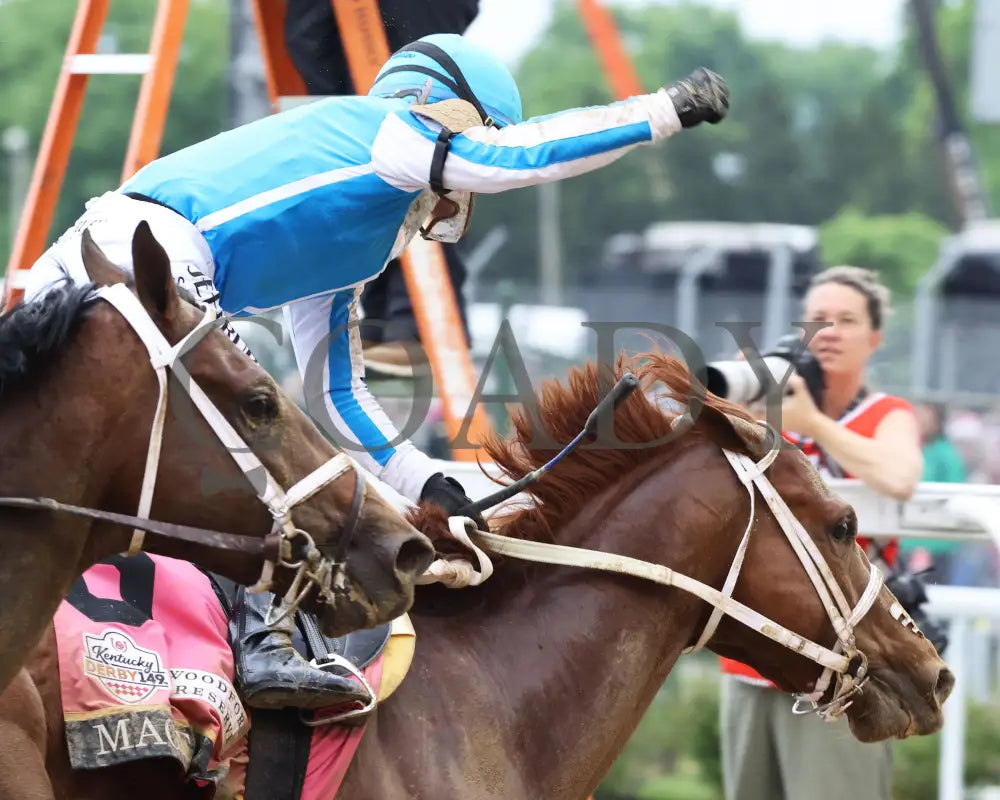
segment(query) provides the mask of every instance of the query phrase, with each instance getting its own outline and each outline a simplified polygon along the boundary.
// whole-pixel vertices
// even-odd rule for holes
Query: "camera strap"
[[[845,473],[842,467],[822,448],[813,439],[812,444],[815,448],[820,463],[833,478],[845,478]],[[856,410],[861,404],[868,397],[870,393],[867,387],[862,386],[858,392],[838,419],[838,424]]]

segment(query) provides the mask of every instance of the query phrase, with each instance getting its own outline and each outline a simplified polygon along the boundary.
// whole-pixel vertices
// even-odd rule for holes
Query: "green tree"
[[[17,124],[28,129],[33,150],[37,148],[46,120],[77,4],[74,0],[47,0],[41,3],[28,0],[10,0],[0,6],[0,131]],[[162,149],[165,154],[219,132],[227,126],[225,73],[228,53],[228,5],[226,0],[195,0],[190,7]],[[72,224],[88,198],[118,186],[140,81],[138,76],[97,76],[90,78],[86,98],[50,238]],[[100,49],[104,52],[142,52],[147,51],[156,0],[112,2]],[[11,244],[6,223],[0,226],[0,252],[5,267]],[[8,219],[9,192],[0,192],[0,220]],[[0,186],[6,187],[10,178],[5,158],[0,165]]]
[[[831,264],[852,264],[877,270],[896,296],[910,297],[919,279],[936,258],[942,239],[949,232],[942,223],[918,212],[895,215],[864,215],[854,207],[847,207],[820,228],[821,249],[827,262]]]
[[[581,275],[598,260],[607,237],[624,231],[640,231],[653,220],[711,219],[741,221],[777,221],[819,225],[852,208],[832,229],[835,241],[859,226],[852,222],[859,216],[877,217],[866,230],[906,230],[913,241],[899,243],[906,253],[887,266],[889,278],[905,288],[934,261],[929,245],[958,220],[947,188],[945,164],[936,135],[936,107],[911,31],[893,51],[831,43],[805,49],[747,40],[734,13],[691,3],[612,8],[645,86],[651,90],[702,64],[720,71],[731,84],[733,106],[723,125],[679,136],[661,146],[639,149],[606,169],[565,182],[562,188],[562,224],[567,272]],[[536,114],[609,101],[609,90],[572,3],[560,4],[540,45],[526,56],[517,74],[528,113]],[[537,204],[530,190],[482,199],[475,234],[501,222],[515,233],[502,259],[505,275],[534,280],[536,259]],[[966,108],[973,0],[943,4],[938,12],[941,44],[963,113]],[[1000,203],[1000,126],[970,125],[994,205]],[[714,168],[726,153],[744,168],[724,181]],[[868,242],[863,252],[879,249],[869,234],[856,230]],[[846,246],[839,240],[834,254],[839,261]],[[898,217],[898,226],[884,217]]]

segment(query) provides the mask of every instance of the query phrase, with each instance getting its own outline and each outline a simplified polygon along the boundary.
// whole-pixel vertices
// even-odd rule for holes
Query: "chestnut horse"
[[[136,514],[161,389],[146,346],[124,313],[89,286],[67,284],[0,317],[0,498],[52,497],[63,503],[111,512]],[[196,528],[209,528],[262,539],[276,528],[273,497],[270,507],[259,499],[263,488],[279,493],[335,460],[336,450],[258,364],[245,357],[216,327],[199,340],[183,358],[187,387],[171,373],[154,496],[148,518]],[[323,607],[322,619],[329,631],[364,627],[399,616],[412,603],[413,583],[432,558],[431,544],[387,503],[365,490],[361,473],[346,456],[339,456],[338,472],[315,472],[317,489],[287,514],[287,529],[308,532],[317,547],[343,546],[347,564],[337,604]],[[50,510],[0,507],[0,688],[7,685],[39,640],[74,580],[91,564],[130,547],[131,528]],[[134,297],[123,285],[111,288],[172,346],[202,323],[202,312],[177,294],[166,253],[143,222],[133,237]],[[262,573],[262,548],[219,549],[210,541],[183,541],[150,534],[147,540],[150,551],[191,561],[249,586]],[[103,286],[127,281],[85,233],[82,253],[90,279]],[[210,424],[191,399],[200,386],[223,420]],[[244,446],[242,457],[259,467],[245,477],[233,456],[232,440]],[[276,590],[288,585],[291,571],[278,568]],[[220,425],[235,431],[225,446],[218,436]],[[18,708],[7,705],[4,712],[19,717]]]
[[[424,798],[579,800],[593,791],[619,754],[682,651],[698,641],[712,610],[696,596],[631,577],[573,567],[532,565],[505,558],[485,585],[460,591],[422,586],[410,613],[417,632],[416,656],[406,681],[373,713],[339,795],[346,800],[398,800]],[[779,624],[828,647],[836,640],[830,618],[775,517],[761,501],[754,506],[723,450],[763,459],[769,446],[745,413],[713,396],[683,435],[669,438],[677,420],[638,391],[618,408],[614,429],[621,442],[640,444],[669,439],[646,447],[579,448],[530,490],[539,503],[532,509],[514,512],[499,529],[506,535],[629,556],[669,567],[711,586],[722,587],[749,521],[752,533],[733,597]],[[855,630],[858,648],[867,653],[870,679],[847,710],[854,735],[865,741],[937,731],[942,722],[941,706],[954,680],[928,641],[893,617],[891,594],[883,587]],[[852,605],[868,592],[870,565],[855,541],[856,523],[851,507],[829,492],[802,454],[782,449],[766,475],[823,556]],[[155,764],[138,762],[88,775],[71,774],[61,736],[61,713],[52,655],[38,652],[31,670],[48,689],[43,695],[51,740],[47,761],[57,798],[114,797],[131,781],[141,780],[145,800],[190,797],[178,784],[166,785]],[[751,664],[788,691],[810,692],[821,674],[817,664],[726,617],[715,628],[707,647]],[[592,366],[572,372],[568,387],[548,384],[540,399],[540,420],[552,440],[565,444],[579,431],[600,397],[598,370]],[[518,476],[545,463],[554,453],[530,449],[535,433],[528,418],[519,415],[513,440],[489,444],[489,453],[507,474]],[[655,356],[640,370],[646,385],[662,380],[681,398],[689,393],[687,370],[676,360]],[[415,520],[425,531],[445,523],[431,511],[419,510]]]
[[[422,587],[410,613],[418,636],[412,673],[372,718],[340,793],[345,800],[402,800],[406,798],[536,798],[578,800],[593,792],[622,749],[683,649],[697,643],[711,610],[695,596],[633,578],[588,570],[505,561],[482,587],[457,591]],[[635,449],[581,448],[530,489],[538,506],[511,516],[500,533],[633,557],[669,567],[712,586],[722,586],[751,513],[748,494],[724,456],[723,449],[763,458],[765,445],[744,411],[712,396],[685,435],[658,446]],[[937,731],[953,678],[929,642],[891,616],[892,595],[885,588],[856,630],[858,647],[868,654],[871,679],[846,711],[854,736],[869,741]],[[828,616],[774,516],[758,501],[754,526],[734,598],[805,637],[830,645],[836,640]],[[766,473],[818,548],[853,604],[869,582],[869,563],[855,542],[856,522],[851,506],[831,493],[799,450],[784,449]],[[787,691],[810,692],[820,673],[818,665],[725,617],[706,646],[752,665]],[[598,371],[592,366],[571,375],[568,387],[548,384],[539,401],[541,423],[557,443],[569,442],[600,398]],[[624,442],[653,442],[670,434],[673,420],[639,391],[616,412],[615,431]],[[517,477],[544,464],[555,453],[534,451],[531,420],[520,414],[512,442],[490,444],[489,453],[507,474]],[[656,356],[638,370],[647,385],[663,381],[683,401],[691,394],[686,370],[679,361]]]

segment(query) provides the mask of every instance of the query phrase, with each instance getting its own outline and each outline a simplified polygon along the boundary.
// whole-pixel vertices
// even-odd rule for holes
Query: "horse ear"
[[[102,286],[120,283],[127,283],[128,276],[125,272],[110,261],[91,236],[89,229],[85,229],[81,238],[81,255],[84,267],[90,280],[95,284]]]
[[[136,289],[139,299],[148,312],[157,314],[168,320],[174,318],[179,301],[171,270],[170,261],[166,252],[153,235],[148,223],[141,221],[135,230],[132,243],[132,255]]]
[[[706,403],[702,407],[696,423],[702,425],[713,442],[724,449],[739,453],[744,452],[748,449],[757,450],[757,442],[750,438],[738,425],[741,421]]]

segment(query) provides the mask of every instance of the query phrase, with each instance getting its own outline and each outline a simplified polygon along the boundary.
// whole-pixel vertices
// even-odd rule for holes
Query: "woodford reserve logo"
[[[114,629],[104,630],[100,637],[84,634],[84,648],[83,665],[85,674],[96,681],[113,697],[125,703],[139,704],[159,689],[170,689],[166,672],[162,668],[159,653],[138,646],[128,634]]]

